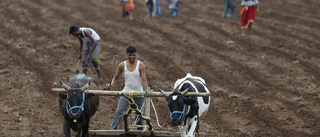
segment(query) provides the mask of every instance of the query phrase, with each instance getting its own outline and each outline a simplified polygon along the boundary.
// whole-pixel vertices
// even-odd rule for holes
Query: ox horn
[[[63,88],[67,91],[71,90],[70,89],[70,87],[64,83],[60,78],[59,80]]]
[[[181,92],[181,96],[182,94],[183,96],[188,92],[189,88],[185,89],[185,90]]]
[[[169,97],[170,94],[166,92],[159,88],[159,91],[164,95],[167,97]]]
[[[82,93],[84,91],[88,88],[89,88],[91,81],[90,79],[87,84],[86,84],[82,87],[81,88]]]

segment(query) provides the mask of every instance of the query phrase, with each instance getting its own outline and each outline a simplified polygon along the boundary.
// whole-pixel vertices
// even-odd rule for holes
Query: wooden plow
[[[130,105],[128,106],[130,107],[127,111],[123,116],[124,120],[124,130],[89,130],[91,136],[103,137],[105,136],[110,137],[151,137],[181,137],[180,133],[178,132],[160,131],[154,131],[154,130],[150,121],[151,121],[150,114],[150,103],[151,97],[165,97],[162,93],[158,92],[133,91],[119,91],[97,90],[87,90],[86,93],[91,93],[102,96],[125,96],[127,99]],[[130,114],[130,113],[135,112],[139,118],[146,121],[146,122],[144,130],[130,130],[128,122],[128,118]],[[142,114],[135,103],[131,97],[133,97],[134,96],[144,96],[144,116],[142,116]],[[210,96],[210,93],[188,93],[184,96]],[[51,91],[58,93],[66,93],[67,91],[63,88],[52,88]],[[200,133],[196,135],[198,136],[196,137],[205,137],[205,133]],[[149,132],[144,132],[147,128]],[[169,92],[167,93],[171,93],[173,92]]]
[[[123,91],[117,91],[99,90],[87,90],[86,93],[92,93],[97,95],[106,96],[129,96],[129,92]],[[165,97],[162,93],[158,92],[147,92],[146,95],[144,91],[133,91],[132,96],[142,96],[144,94],[148,97]],[[210,93],[188,93],[184,96],[210,96]],[[63,92],[67,93],[67,91],[63,88],[52,88],[51,91],[59,93]],[[173,92],[167,92],[171,94]]]

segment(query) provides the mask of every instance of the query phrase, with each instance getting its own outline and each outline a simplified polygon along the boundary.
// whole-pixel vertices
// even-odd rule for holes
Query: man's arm
[[[147,82],[145,69],[145,65],[141,62],[140,61],[139,67],[141,78],[142,85],[143,87],[143,91],[146,91],[147,89]]]
[[[117,81],[122,72],[123,72],[124,68],[124,64],[122,61],[118,66],[117,70],[113,78],[112,77],[111,85],[108,85],[109,90],[112,86],[114,86],[114,85]]]
[[[93,44],[92,50],[90,50],[90,51],[87,58],[89,61],[91,59],[93,51],[95,50],[97,43],[96,42],[91,35],[92,32],[90,31],[85,30],[84,32],[85,34],[90,40]]]
[[[80,46],[80,50],[79,57],[77,58],[81,59],[81,55],[83,47],[83,42],[82,38],[79,37],[78,40],[79,38]]]

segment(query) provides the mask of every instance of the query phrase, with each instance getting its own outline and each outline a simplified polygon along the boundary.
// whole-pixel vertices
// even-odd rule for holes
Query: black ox
[[[168,105],[171,113],[170,118],[171,116],[171,122],[172,126],[178,126],[181,136],[182,137],[195,137],[195,132],[199,130],[199,118],[204,115],[205,115],[209,107],[210,101],[210,96],[200,97],[192,96],[184,96],[187,92],[206,93],[210,93],[208,89],[204,80],[200,77],[192,76],[191,74],[187,74],[187,76],[181,79],[177,80],[174,86],[173,94],[170,94],[160,89],[159,89],[161,93],[165,95],[168,102]]]
[[[60,98],[59,101],[59,106],[61,111],[64,118],[63,129],[66,137],[70,137],[70,127],[73,131],[77,132],[77,137],[89,137],[89,131],[88,131],[90,119],[95,113],[97,110],[98,105],[99,107],[99,97],[94,94],[90,93],[85,93],[85,91],[90,87],[91,79],[93,78],[87,77],[87,76],[83,74],[79,74],[71,77],[71,88],[60,80],[60,82],[62,86],[68,93],[59,93]]]

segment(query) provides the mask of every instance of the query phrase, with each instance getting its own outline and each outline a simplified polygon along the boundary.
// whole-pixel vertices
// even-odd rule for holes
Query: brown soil
[[[76,74],[74,70],[77,63],[77,57],[79,50],[79,43],[77,39],[67,33],[70,25],[90,27],[96,30],[102,39],[102,50],[99,57],[104,64],[102,68],[103,82],[101,89],[110,81],[114,56],[118,55],[116,64],[126,59],[125,54],[126,45],[133,44],[138,47],[138,59],[145,62],[148,82],[152,89],[156,91],[160,88],[167,90],[172,89],[174,82],[188,73],[204,78],[211,92],[211,105],[206,117],[201,119],[201,131],[211,136],[320,136],[319,82],[320,76],[320,48],[319,44],[320,32],[320,13],[316,5],[320,5],[320,0],[296,0],[286,1],[274,0],[260,1],[260,13],[257,17],[250,36],[240,36],[240,0],[236,10],[236,16],[234,20],[221,18],[224,5],[223,0],[184,0],[180,5],[180,16],[176,19],[170,19],[165,1],[161,0],[162,12],[158,18],[147,19],[143,0],[136,0],[136,10],[133,21],[121,18],[120,2],[108,0],[19,0],[0,1],[0,24],[1,28],[0,39],[0,74],[1,80],[0,95],[0,130],[1,136],[63,136],[62,124],[63,120],[58,108],[58,94],[49,90],[54,87],[61,87],[57,84],[58,78]],[[91,129],[109,129],[112,117],[119,97],[103,96],[101,100],[100,110],[103,114],[97,112],[91,122]],[[168,114],[165,98],[152,98],[159,113],[161,125],[165,122]],[[122,77],[112,90],[120,90],[124,86]],[[156,128],[156,130],[178,131],[168,124],[164,129]],[[96,78],[96,74],[92,68],[88,75]],[[156,126],[155,117],[152,110],[152,123]],[[119,128],[123,128],[122,123]]]

